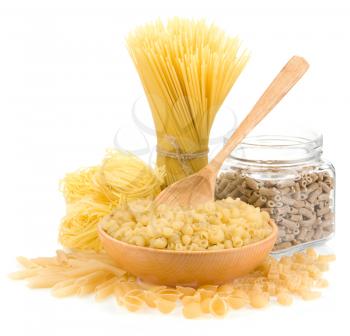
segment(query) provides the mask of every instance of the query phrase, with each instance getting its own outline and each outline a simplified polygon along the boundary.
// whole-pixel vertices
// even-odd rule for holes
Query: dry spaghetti
[[[67,205],[67,212],[62,221],[59,234],[60,241],[65,247],[82,250],[90,249],[98,251],[102,248],[97,232],[96,227],[101,218],[110,213],[117,206],[126,201],[144,198],[152,199],[160,192],[164,177],[164,173],[163,169],[159,169],[153,170],[137,157],[129,153],[125,153],[111,149],[107,154],[100,166],[96,166],[83,170],[67,174],[61,183],[63,193],[65,197]]]
[[[158,153],[157,162],[159,166],[166,165],[166,182],[169,184],[190,174],[197,171],[207,164],[208,142],[210,130],[217,112],[247,62],[248,57],[246,51],[241,51],[239,39],[227,36],[224,32],[214,25],[208,25],[203,21],[197,21],[175,18],[164,25],[160,20],[137,29],[129,36],[127,41],[129,50],[140,77],[150,105],[157,133]]]

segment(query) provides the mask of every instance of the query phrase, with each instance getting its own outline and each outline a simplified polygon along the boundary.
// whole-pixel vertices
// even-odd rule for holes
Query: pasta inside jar
[[[335,175],[333,166],[321,158],[322,148],[322,137],[309,138],[303,137],[271,136],[256,136],[242,144],[238,148],[225,163],[218,177],[216,185],[216,199],[224,199],[228,197],[239,198],[243,201],[255,206],[268,213],[278,226],[278,236],[274,250],[283,251],[292,248],[302,248],[325,240],[331,237],[334,231],[334,209]]]

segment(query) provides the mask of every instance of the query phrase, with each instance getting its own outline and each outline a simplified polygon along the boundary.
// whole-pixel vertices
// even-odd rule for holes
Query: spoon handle
[[[221,150],[210,163],[211,168],[215,171],[218,171],[224,161],[230,154],[236,146],[240,144],[241,142],[254,128],[278,103],[300,79],[308,69],[309,65],[302,57],[297,56],[293,56],[282,69],[275,78],[254,106],[250,112],[236,130]]]

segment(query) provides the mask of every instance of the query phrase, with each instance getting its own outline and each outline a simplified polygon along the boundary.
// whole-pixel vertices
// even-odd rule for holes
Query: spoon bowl
[[[264,261],[272,249],[276,240],[278,230],[276,225],[272,220],[268,223],[272,226],[272,232],[269,236],[262,240],[239,248],[234,248],[219,250],[195,251],[183,251],[163,250],[133,245],[117,240],[106,233],[103,229],[103,220],[99,225],[98,229],[100,238],[105,250],[111,257],[115,261],[118,266],[145,281],[152,284],[174,286],[179,285],[195,287],[202,285],[213,284],[218,285],[227,283],[238,277],[246,274],[253,270]]]

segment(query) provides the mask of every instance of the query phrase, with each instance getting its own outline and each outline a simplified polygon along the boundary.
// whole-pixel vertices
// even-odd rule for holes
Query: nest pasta
[[[161,249],[196,251],[242,247],[268,237],[272,232],[269,214],[260,210],[237,199],[228,198],[220,201],[210,202],[193,208],[171,207],[163,204],[156,207],[151,201],[137,201],[129,203],[126,207],[118,209],[112,214],[107,216],[103,219],[102,227],[108,234],[117,239],[135,245]]]
[[[175,287],[158,286],[145,283],[116,266],[111,258],[104,253],[86,252],[80,252],[66,253],[58,250],[56,257],[50,257],[30,259],[19,257],[18,260],[24,269],[11,275],[12,279],[18,280],[27,279],[30,288],[51,288],[54,297],[65,297],[75,295],[83,296],[94,293],[96,301],[101,301],[111,296],[115,297],[117,302],[131,312],[135,312],[146,308],[156,309],[164,314],[170,314],[179,304],[183,314],[186,318],[196,318],[208,313],[216,317],[223,317],[231,310],[235,310],[250,306],[257,309],[265,307],[275,299],[281,305],[292,305],[294,295],[305,300],[310,300],[318,298],[322,292],[317,290],[328,286],[328,282],[322,277],[324,272],[328,269],[328,264],[336,258],[332,255],[317,255],[314,249],[310,249],[303,253],[297,253],[291,256],[284,256],[279,261],[270,256],[254,271],[230,283],[219,286],[211,285],[206,285],[196,288],[179,286]]]
[[[151,108],[157,134],[158,154],[157,161],[158,165],[166,167],[166,183],[170,184],[199,170],[207,164],[208,141],[210,132],[215,116],[231,88],[239,76],[247,61],[248,57],[247,53],[241,50],[239,39],[227,36],[224,32],[214,25],[208,25],[203,21],[197,21],[175,18],[164,25],[160,20],[146,25],[137,29],[129,35],[127,42],[130,53],[140,77]]]
[[[74,249],[85,250],[92,249],[98,251],[102,248],[97,232],[97,224],[103,217],[112,212],[115,207],[127,201],[143,198],[153,199],[160,191],[164,180],[164,171],[160,169],[153,170],[145,164],[142,160],[131,154],[122,152],[115,150],[109,150],[101,165],[92,167],[67,174],[61,183],[63,193],[65,197],[67,205],[67,214],[63,219],[60,227],[59,238],[63,246]]]

